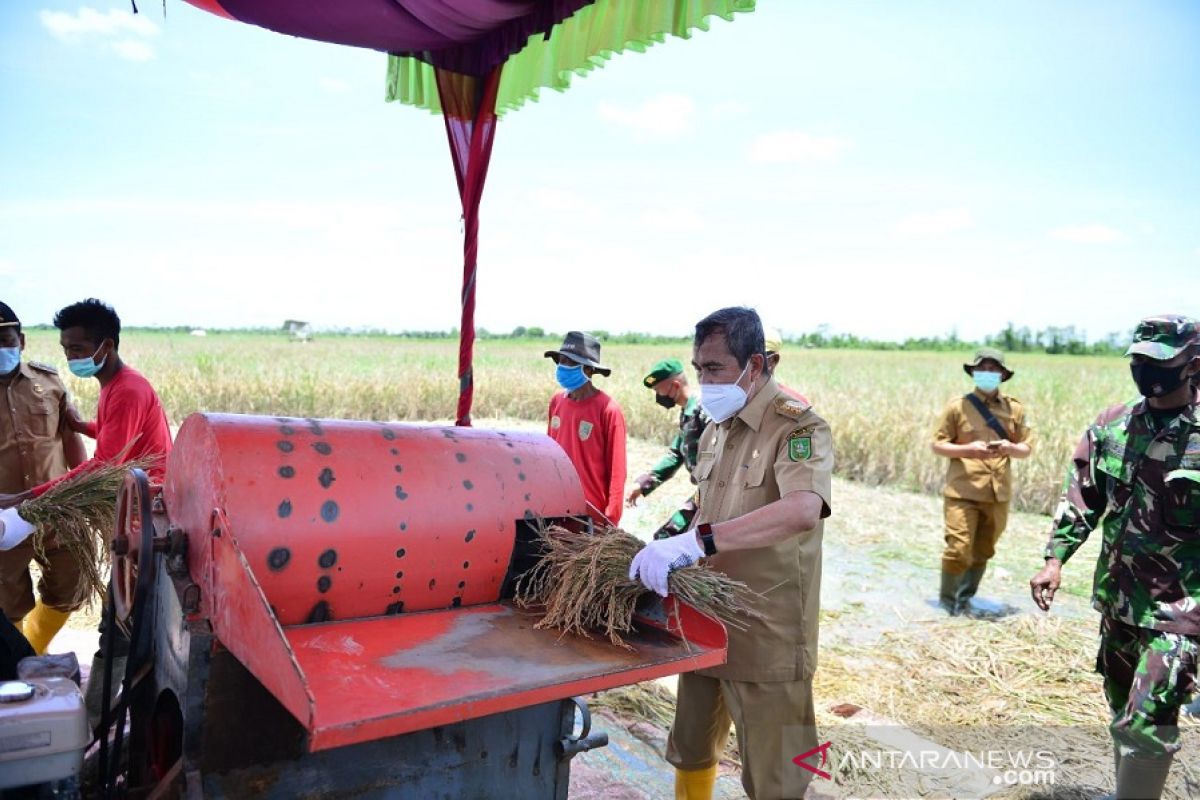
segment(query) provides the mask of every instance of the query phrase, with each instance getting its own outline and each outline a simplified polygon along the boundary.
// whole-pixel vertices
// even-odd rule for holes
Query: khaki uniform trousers
[[[12,622],[19,622],[33,609],[35,602],[30,564],[35,556],[32,540],[28,539],[20,545],[10,551],[0,552],[0,609]],[[56,610],[68,613],[78,609],[83,603],[73,601],[79,580],[80,570],[78,564],[68,550],[61,547],[52,546],[46,549],[47,563],[40,564],[42,574],[38,584],[38,594],[43,604]]]
[[[983,502],[958,498],[944,497],[945,547],[942,558],[943,571],[953,574],[959,574],[982,567],[994,556],[995,546],[1007,523],[1008,502]]]
[[[688,771],[704,769],[716,764],[726,745],[731,720],[735,728],[742,764],[742,784],[750,800],[797,800],[802,797],[814,773],[793,763],[792,758],[818,747],[812,696],[812,680],[768,682],[746,682],[722,680],[692,673],[684,673],[679,676],[676,714],[667,745],[666,759],[678,769]]]

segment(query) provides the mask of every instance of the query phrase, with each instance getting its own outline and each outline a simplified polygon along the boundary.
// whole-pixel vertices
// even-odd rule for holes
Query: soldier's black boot
[[[957,601],[957,595],[964,575],[951,573],[942,568],[938,602],[940,607],[952,616],[956,616],[959,612]]]
[[[955,604],[958,614],[969,613],[971,609],[971,601],[977,593],[979,586],[986,571],[986,564],[968,570],[963,574],[955,595]]]
[[[1117,774],[1116,800],[1160,800],[1173,760],[1173,754],[1159,756],[1127,755],[1121,758]]]

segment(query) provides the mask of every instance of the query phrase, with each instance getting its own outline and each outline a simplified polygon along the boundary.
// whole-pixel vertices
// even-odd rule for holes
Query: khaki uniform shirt
[[[989,459],[949,458],[944,496],[980,502],[1008,502],[1011,498],[1011,471],[1009,456],[1000,456]],[[987,425],[983,417],[964,396],[949,401],[935,431],[934,441],[940,443],[965,444],[976,441],[993,441],[1000,438],[997,432]],[[1016,399],[998,392],[990,399],[977,388],[974,392],[1008,433],[1009,440],[1015,443],[1031,441],[1031,434],[1022,404]]]
[[[792,398],[772,378],[733,419],[709,426],[702,437],[695,475],[699,485],[700,507],[695,523],[717,523],[739,517],[797,491],[811,491],[820,496],[825,506],[820,517],[829,516],[833,462],[832,443],[829,425],[812,411],[808,403]],[[719,552],[707,561],[713,568],[765,595],[754,604],[762,618],[746,620],[746,630],[729,629],[728,663],[700,672],[714,678],[750,682],[788,681],[811,678],[816,665],[823,523],[818,521],[817,527],[770,546],[742,551]]]
[[[64,451],[64,437],[69,435],[67,407],[69,400],[68,393],[55,368],[47,365],[23,360],[11,378],[0,378],[0,493],[17,493],[41,484],[67,472],[69,468]]]

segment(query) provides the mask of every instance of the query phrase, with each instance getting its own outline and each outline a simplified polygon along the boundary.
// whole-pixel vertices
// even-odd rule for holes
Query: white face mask
[[[701,405],[715,423],[721,423],[735,415],[745,406],[748,396],[748,392],[742,389],[738,384],[747,371],[750,365],[749,361],[735,382],[727,384],[700,383]]]

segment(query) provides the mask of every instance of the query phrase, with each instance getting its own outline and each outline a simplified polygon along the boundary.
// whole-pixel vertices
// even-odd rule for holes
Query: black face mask
[[[675,400],[670,397],[671,396],[655,393],[655,402],[661,406],[668,409],[673,408],[676,404]]]
[[[1166,367],[1148,362],[1130,364],[1131,373],[1141,395],[1148,398],[1153,397],[1160,397],[1174,391],[1183,385],[1186,380],[1183,373],[1187,366]]]

